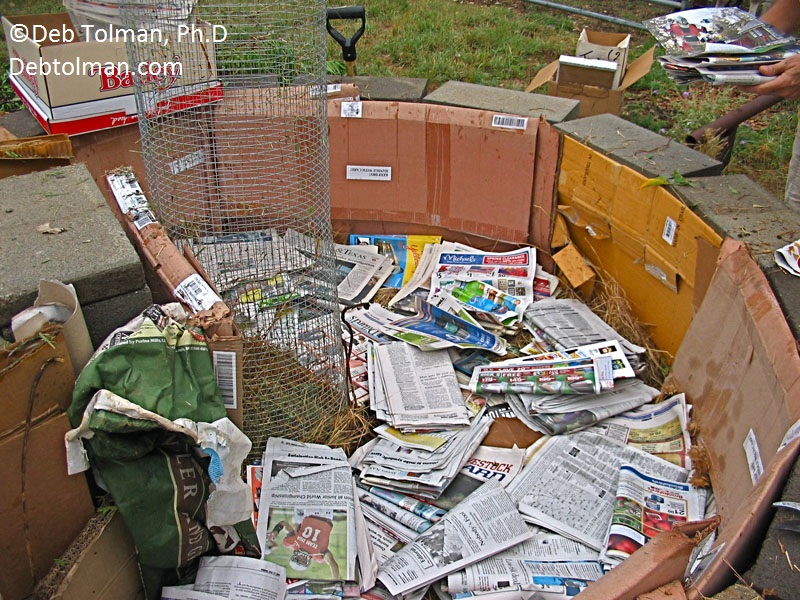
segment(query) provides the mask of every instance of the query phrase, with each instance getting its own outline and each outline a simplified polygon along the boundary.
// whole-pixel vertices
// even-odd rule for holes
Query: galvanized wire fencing
[[[330,225],[329,166],[325,88],[325,8],[323,0],[184,2],[128,0],[122,9],[125,26],[162,34],[127,44],[130,64],[166,75],[135,75],[137,101],[147,182],[154,212],[176,242],[190,247],[233,312],[244,336],[244,431],[254,443],[253,456],[260,456],[270,434],[316,442],[330,430],[329,420],[348,408],[337,298],[333,238]]]

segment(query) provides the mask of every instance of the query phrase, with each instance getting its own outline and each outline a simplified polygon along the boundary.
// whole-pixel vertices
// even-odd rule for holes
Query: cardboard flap
[[[526,92],[530,92],[538,88],[553,79],[558,69],[559,65],[558,61],[554,61],[539,70],[525,90]]]
[[[558,87],[560,94],[570,94],[582,96],[589,98],[593,98],[604,99],[609,97],[611,93],[616,91],[611,89],[594,85],[567,82],[563,83],[559,82]]]
[[[580,593],[582,600],[607,600],[611,598],[623,598],[632,599],[657,587],[682,578],[692,551],[699,543],[719,526],[720,517],[713,517],[707,520],[676,525],[672,530],[661,532],[629,557],[620,565],[596,581],[589,584],[586,590]]]
[[[743,490],[753,488],[749,462],[742,447],[751,429],[765,466],[773,459],[786,431],[800,416],[800,358],[795,340],[766,278],[744,244],[728,239],[723,243],[716,270],[699,310],[685,336],[671,371],[677,386],[687,394],[687,400],[695,404],[695,419],[700,428],[700,436],[707,448],[715,477],[713,481],[721,515],[726,518],[737,509],[736,498]],[[698,360],[708,362],[710,367],[697,371]],[[726,414],[725,427],[720,427],[719,414]]]
[[[622,90],[626,89],[634,83],[643,77],[649,72],[654,60],[655,47],[651,47],[644,54],[628,65],[626,72],[618,89]]]

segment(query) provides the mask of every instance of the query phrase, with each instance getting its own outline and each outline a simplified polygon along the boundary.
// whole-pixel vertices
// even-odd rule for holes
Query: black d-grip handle
[[[356,61],[356,43],[365,31],[365,10],[364,6],[348,6],[344,7],[331,7],[326,9],[326,28],[328,32],[337,42],[342,47],[343,59],[346,63],[351,63]],[[346,38],[337,30],[332,25],[330,20],[342,19],[353,20],[360,19],[361,23],[359,28],[350,38]]]

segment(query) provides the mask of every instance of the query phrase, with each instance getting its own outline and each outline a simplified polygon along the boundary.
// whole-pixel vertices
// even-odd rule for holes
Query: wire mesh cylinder
[[[183,2],[128,0],[122,11],[125,27],[154,34],[128,42],[129,63],[138,71],[134,78],[148,190],[154,212],[176,243],[189,245],[232,310],[244,336],[244,430],[254,444],[253,456],[259,456],[270,434],[307,441],[327,441],[331,420],[348,409],[337,298],[333,239],[330,222],[329,163],[325,90],[325,6],[322,0]]]

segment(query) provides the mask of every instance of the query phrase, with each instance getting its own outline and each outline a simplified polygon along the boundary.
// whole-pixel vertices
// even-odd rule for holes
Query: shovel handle
[[[365,11],[364,6],[346,6],[344,7],[330,7],[326,9],[326,28],[328,32],[341,47],[345,63],[355,63],[356,59],[356,43],[365,31]],[[337,30],[332,26],[331,21],[338,19],[357,20],[361,21],[359,28],[350,38],[345,38],[343,34]]]

